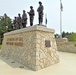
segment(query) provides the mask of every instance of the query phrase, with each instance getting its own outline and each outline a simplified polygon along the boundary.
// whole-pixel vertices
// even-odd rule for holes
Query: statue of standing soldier
[[[17,21],[17,29],[20,29],[22,26],[22,21],[21,16],[22,15],[18,14]]]
[[[22,24],[23,28],[25,28],[27,23],[27,13],[26,15],[25,10],[23,10],[22,20]]]
[[[13,24],[13,29],[16,30],[17,22],[17,17],[14,17]]]
[[[34,16],[35,15],[34,11],[33,6],[30,6],[30,11],[26,13],[30,14],[29,15],[30,19],[30,26],[34,25],[33,24]]]
[[[41,1],[39,1],[39,6],[37,10],[38,14],[39,18],[38,16],[39,24],[42,24],[43,20],[43,12],[44,8]]]
[[[23,27],[23,28],[26,27],[27,21],[27,15],[25,11],[24,9],[23,12],[22,19],[21,16],[22,15],[18,14],[18,17],[14,17],[13,24],[14,25],[14,29],[19,29]],[[41,1],[39,1],[39,6],[37,10],[38,14],[38,17],[39,25],[42,25],[43,19],[43,12],[44,8]],[[30,26],[34,25],[33,24],[35,13],[33,7],[34,6],[30,6],[30,10],[31,11],[27,12],[29,14],[30,20]]]

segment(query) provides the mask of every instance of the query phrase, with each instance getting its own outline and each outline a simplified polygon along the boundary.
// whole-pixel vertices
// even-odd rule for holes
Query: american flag
[[[61,11],[63,11],[63,7],[62,2],[60,6]]]

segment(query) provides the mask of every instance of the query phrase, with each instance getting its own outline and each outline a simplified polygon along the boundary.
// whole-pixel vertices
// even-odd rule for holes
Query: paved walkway
[[[57,64],[46,68],[38,71],[33,71],[25,67],[23,68],[19,68],[20,66],[22,67],[24,66],[16,62],[13,61],[15,60],[12,60],[6,57],[0,56],[0,75],[76,75],[76,54],[67,53],[61,52],[59,52],[60,59],[60,63]]]

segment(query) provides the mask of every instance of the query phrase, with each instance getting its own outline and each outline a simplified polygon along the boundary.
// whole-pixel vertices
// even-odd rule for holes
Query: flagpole
[[[60,38],[62,38],[62,13],[61,2],[62,4],[61,0],[60,1]]]

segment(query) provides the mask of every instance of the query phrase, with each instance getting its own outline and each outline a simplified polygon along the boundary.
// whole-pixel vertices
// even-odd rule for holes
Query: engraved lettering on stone
[[[23,38],[21,37],[18,37],[14,38],[7,38],[6,45],[12,45],[19,46],[23,46]]]

